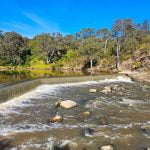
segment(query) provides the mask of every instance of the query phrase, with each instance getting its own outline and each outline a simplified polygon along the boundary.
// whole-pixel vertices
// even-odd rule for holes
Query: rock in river
[[[90,89],[89,92],[92,93],[96,93],[97,91],[97,89]]]
[[[101,91],[106,94],[112,92],[112,88],[110,86],[106,86],[107,87],[103,87],[105,88]]]
[[[63,140],[65,141],[57,142],[56,144],[56,142],[51,145],[50,150],[71,150],[70,146],[71,147],[77,148],[76,147],[78,146],[77,143],[74,142],[70,140]]]
[[[108,117],[102,115],[98,117],[99,123],[102,125],[107,125],[108,123]]]
[[[88,137],[92,137],[94,130],[94,129],[89,128],[85,128],[81,130],[81,134],[84,136]]]
[[[55,106],[58,107],[60,106],[61,100],[60,100],[56,102],[55,101]]]
[[[107,145],[105,146],[101,146],[99,150],[113,150],[113,146],[111,145]]]
[[[150,125],[145,125],[141,126],[141,129],[144,134],[150,134]]]
[[[71,100],[64,100],[66,101],[61,101],[60,103],[60,107],[67,109],[70,109],[77,106],[77,103]]]
[[[86,112],[83,112],[82,116],[85,118],[89,117],[90,113],[89,111],[84,111]]]
[[[115,84],[117,85],[114,85],[113,89],[115,90],[119,90],[119,85]]]
[[[50,120],[49,121],[53,123],[56,122],[62,122],[63,121],[63,117],[58,115],[54,116],[56,117],[50,118]]]

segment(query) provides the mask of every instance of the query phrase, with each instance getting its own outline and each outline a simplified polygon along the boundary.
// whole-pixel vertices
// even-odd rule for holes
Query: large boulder
[[[102,146],[101,145],[100,150],[113,150],[113,146],[111,145],[107,145],[106,146]]]
[[[69,109],[73,108],[77,106],[77,103],[71,100],[64,100],[66,101],[61,101],[60,103],[60,107],[67,109]]]

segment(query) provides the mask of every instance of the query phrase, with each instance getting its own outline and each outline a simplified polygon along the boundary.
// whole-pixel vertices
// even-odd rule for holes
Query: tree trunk
[[[52,52],[49,57],[49,53],[47,53],[47,60],[46,61],[48,65],[51,61],[51,60],[54,56],[55,50],[52,50]]]
[[[120,58],[119,54],[120,50],[120,42],[118,40],[117,45],[117,47],[116,52],[117,52],[116,65],[117,70],[119,70],[120,64]]]
[[[104,48],[104,52],[106,52],[107,45],[108,41],[108,39],[106,39],[105,42]]]
[[[90,63],[91,70],[93,70],[93,58],[92,60],[91,58]]]
[[[49,62],[49,57],[47,56],[46,63],[49,64],[50,60]]]

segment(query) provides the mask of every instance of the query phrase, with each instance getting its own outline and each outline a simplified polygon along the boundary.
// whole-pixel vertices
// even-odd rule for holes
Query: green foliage
[[[135,62],[132,64],[132,68],[136,69],[141,67],[142,65],[143,64],[139,61],[138,61],[136,62]]]
[[[51,67],[54,68],[61,68],[61,67],[66,65],[70,63],[71,66],[71,64],[77,57],[77,52],[72,50],[70,50],[68,51],[67,52],[59,61],[54,61],[56,62],[52,63]]]
[[[31,39],[25,38],[15,32],[5,32],[0,31],[0,66],[11,66],[29,66],[35,68],[60,68],[65,66],[69,66],[73,67],[78,65],[88,67],[90,63],[92,69],[93,64],[96,64],[104,66],[109,66],[117,64],[125,60],[131,59],[134,54],[138,51],[142,50],[148,53],[150,52],[150,30],[148,21],[146,20],[141,24],[135,24],[132,20],[127,18],[122,20],[120,19],[116,20],[112,27],[112,30],[108,30],[107,28],[104,28],[96,30],[92,28],[85,28],[78,32],[74,35],[68,35],[64,36],[57,32],[53,33],[46,33],[40,34]],[[133,64],[136,68],[141,67],[140,62]]]
[[[92,38],[88,38],[80,42],[82,43],[80,44],[78,52],[79,56],[81,56],[85,57],[87,61],[92,60],[97,60],[98,58],[103,56],[102,45],[101,41],[99,39],[91,37]]]
[[[27,44],[28,43],[28,39],[27,38],[23,38],[22,36],[15,32],[5,32],[2,36],[1,34],[0,43],[0,56],[1,64],[4,65],[18,65],[25,64],[26,62],[27,57],[30,55],[30,51]]]
[[[77,52],[72,50],[71,50],[67,51],[67,52],[62,59],[65,61],[69,61],[74,58],[77,57]]]

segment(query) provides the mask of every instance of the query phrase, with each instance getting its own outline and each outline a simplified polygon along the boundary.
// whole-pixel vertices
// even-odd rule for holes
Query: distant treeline
[[[93,28],[85,28],[73,35],[66,35],[64,36],[60,33],[43,33],[36,36],[31,39],[24,37],[19,34],[15,32],[6,32],[0,31],[0,66],[31,66],[35,64],[51,64],[66,65],[70,63],[83,64],[83,66],[92,67],[97,64],[102,64],[102,63],[106,64],[115,65],[118,69],[120,62],[128,59],[132,57],[135,52],[139,50],[150,51],[150,27],[148,22],[146,19],[143,23],[139,24],[134,23],[132,19],[126,19],[122,20],[118,19],[112,26],[111,30],[104,28],[97,30]]]

